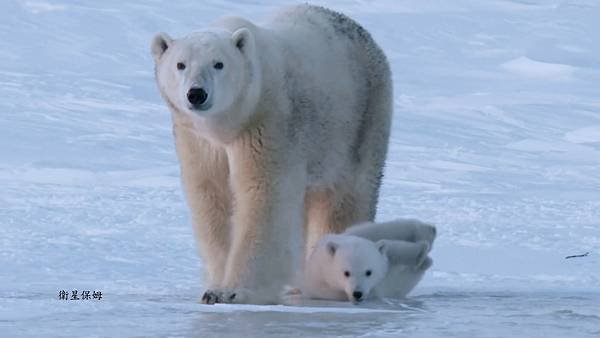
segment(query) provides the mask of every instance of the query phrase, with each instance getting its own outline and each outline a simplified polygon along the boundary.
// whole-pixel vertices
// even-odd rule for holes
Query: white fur
[[[263,25],[256,25],[244,19],[235,17],[221,19],[208,28],[179,39],[160,33],[153,40],[151,49],[156,65],[156,79],[160,91],[172,112],[177,153],[181,163],[183,183],[191,210],[201,256],[206,266],[206,282],[209,289],[202,300],[208,303],[218,302],[277,303],[282,286],[290,282],[303,257],[303,246],[310,248],[326,233],[343,231],[348,225],[373,219],[387,146],[392,109],[390,72],[385,56],[366,31],[345,16],[319,7],[301,5],[287,8]],[[202,87],[207,94],[207,101],[197,108],[188,102],[187,94],[191,87]],[[177,69],[177,63],[185,63],[185,70]],[[217,62],[224,63],[222,70],[214,67]]]
[[[405,297],[418,283],[427,269],[432,265],[432,260],[427,256],[435,238],[435,227],[418,221],[401,219],[392,222],[363,224],[352,227],[342,234],[324,236],[317,244],[314,250],[307,260],[301,290],[303,297],[321,299],[361,301],[372,295],[379,297]],[[363,296],[357,299],[353,293],[357,291],[361,292]]]
[[[367,297],[372,289],[382,281],[387,274],[389,265],[387,257],[384,253],[379,251],[375,243],[359,237],[347,235],[325,235],[317,244],[307,261],[302,289],[302,295],[308,298],[343,300],[353,300],[353,293],[357,291],[362,292]],[[367,271],[371,271],[370,277],[366,275]],[[349,272],[349,276],[344,275]]]

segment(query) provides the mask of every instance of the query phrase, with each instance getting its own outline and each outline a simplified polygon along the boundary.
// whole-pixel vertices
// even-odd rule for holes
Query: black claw
[[[232,302],[236,299],[237,293],[233,293],[229,295],[226,294],[228,293],[215,292],[211,291],[207,291],[203,294],[202,298],[202,302],[206,304],[211,304],[228,302]]]
[[[210,291],[206,291],[203,295],[202,298],[202,302],[206,304],[214,304],[215,302],[215,298],[217,298],[214,293]]]

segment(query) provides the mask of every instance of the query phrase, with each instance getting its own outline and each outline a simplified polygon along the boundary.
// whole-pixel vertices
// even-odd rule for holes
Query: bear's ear
[[[162,32],[157,34],[156,34],[152,40],[151,47],[151,52],[156,63],[164,53],[172,44],[173,40],[168,34]]]
[[[328,251],[331,256],[334,256],[338,247],[338,245],[336,243],[332,242],[328,242],[326,246]]]
[[[383,256],[387,255],[387,249],[385,240],[380,240],[375,243],[378,250]]]
[[[234,44],[242,53],[247,53],[253,46],[253,37],[251,32],[246,28],[241,28],[232,33],[232,40]]]

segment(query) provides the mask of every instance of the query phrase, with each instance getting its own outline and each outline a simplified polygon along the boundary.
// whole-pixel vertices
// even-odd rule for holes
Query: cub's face
[[[346,293],[348,300],[356,303],[367,299],[372,289],[380,283],[386,275],[388,267],[388,261],[383,249],[378,247],[375,243],[365,239],[356,237],[351,243],[342,243],[328,242],[327,247],[333,261],[331,273],[338,286]]]
[[[216,122],[234,124],[218,126],[234,128],[244,122],[250,112],[250,106],[258,100],[255,87],[260,87],[260,79],[255,69],[256,65],[253,37],[249,30],[242,28],[232,33],[220,30],[212,30],[193,33],[181,39],[173,39],[164,33],[157,34],[152,41],[151,48],[156,67],[156,77],[160,92],[172,109],[200,119],[211,119]]]

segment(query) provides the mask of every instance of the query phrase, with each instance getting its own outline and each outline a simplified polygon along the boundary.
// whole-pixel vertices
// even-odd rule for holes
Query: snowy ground
[[[433,252],[434,266],[409,300],[366,304],[360,307],[331,303],[303,307],[209,306],[195,304],[202,291],[201,263],[196,254],[188,212],[182,198],[168,112],[155,88],[148,42],[160,30],[178,37],[222,15],[236,13],[258,21],[282,3],[274,0],[140,1],[6,1],[0,2],[0,332],[2,337],[78,336],[326,336],[339,335],[372,337],[408,335],[414,337],[600,337],[600,68],[600,4],[594,0],[512,0],[402,1],[337,0],[323,4],[351,15],[369,29],[388,55],[394,72],[396,102],[393,132],[378,216],[382,220],[405,215],[437,223],[440,234]],[[102,300],[58,301],[59,290],[101,290]],[[589,252],[589,257],[565,260],[564,256]]]

